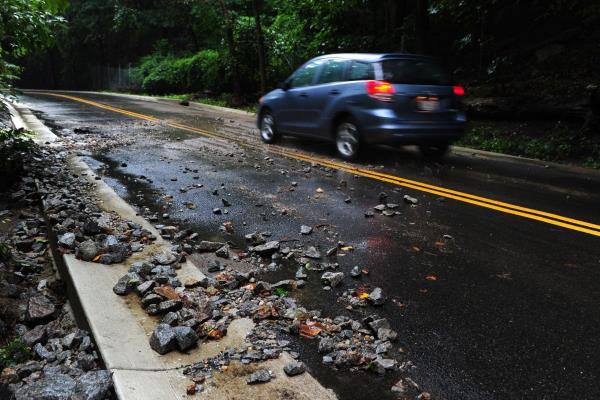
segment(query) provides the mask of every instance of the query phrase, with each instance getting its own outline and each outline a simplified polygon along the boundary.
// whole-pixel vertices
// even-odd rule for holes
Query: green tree
[[[0,89],[10,88],[12,82],[16,79],[20,69],[13,63],[16,59],[24,56],[34,50],[38,50],[51,44],[53,39],[55,30],[59,24],[63,22],[63,18],[55,15],[67,6],[64,0],[0,0]]]

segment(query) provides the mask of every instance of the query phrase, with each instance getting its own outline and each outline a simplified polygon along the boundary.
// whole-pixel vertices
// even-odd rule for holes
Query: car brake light
[[[378,100],[383,101],[389,102],[393,101],[392,96],[395,92],[394,87],[390,83],[383,81],[371,80],[366,82],[366,86],[367,94],[371,97]]]
[[[458,96],[464,96],[465,94],[465,89],[461,86],[456,85],[458,86],[453,86],[453,93]]]

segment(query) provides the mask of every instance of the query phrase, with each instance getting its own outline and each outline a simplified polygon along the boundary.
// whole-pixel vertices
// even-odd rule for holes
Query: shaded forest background
[[[578,101],[589,86],[600,81],[600,2],[589,0],[260,0],[72,0],[65,13],[67,22],[58,34],[56,44],[47,51],[35,54],[21,62],[25,68],[20,85],[26,87],[73,89],[129,89],[158,94],[198,92],[233,93],[250,100],[282,80],[306,60],[320,54],[335,52],[409,52],[435,55],[477,96],[512,96],[541,98],[548,103],[565,100]]]
[[[238,106],[255,104],[261,94],[274,87],[305,61],[320,54],[340,52],[403,52],[427,54],[438,57],[454,75],[456,82],[466,86],[470,127],[461,145],[548,160],[575,163],[600,169],[600,1],[596,0],[70,0],[0,0],[9,4],[36,4],[43,9],[55,2],[59,4],[60,23],[49,24],[53,40],[50,46],[37,47],[23,56],[5,58],[21,66],[18,87],[33,88],[122,91],[161,95],[221,105]]]

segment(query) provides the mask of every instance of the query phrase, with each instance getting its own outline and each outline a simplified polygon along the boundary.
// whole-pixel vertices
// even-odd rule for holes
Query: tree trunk
[[[421,54],[428,54],[430,51],[430,37],[429,14],[429,0],[417,0],[416,12],[415,25],[417,48],[417,52]]]
[[[225,31],[225,38],[227,43],[231,66],[232,76],[232,88],[234,96],[236,102],[241,101],[241,90],[237,55],[234,38],[233,25],[225,0],[220,0],[221,11],[223,15]]]
[[[263,95],[266,91],[266,64],[265,59],[264,38],[262,30],[260,15],[260,9],[259,0],[252,0],[252,7],[255,20],[256,40],[258,56],[259,71],[260,79],[260,94]]]

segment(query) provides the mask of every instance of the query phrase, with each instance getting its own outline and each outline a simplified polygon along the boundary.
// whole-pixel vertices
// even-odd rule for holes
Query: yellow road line
[[[389,183],[448,198],[489,209],[530,219],[600,237],[600,225],[534,209],[525,207],[433,185],[371,170],[351,166],[344,164],[273,146],[269,146],[268,152],[301,161],[315,163],[319,165],[379,181]],[[227,135],[209,131],[173,122],[163,121],[155,117],[126,110],[78,97],[54,93],[40,92],[34,93],[65,98],[111,111],[157,123],[164,122],[170,127],[190,131],[211,138],[234,142],[244,147],[257,149],[264,152],[265,148]]]

